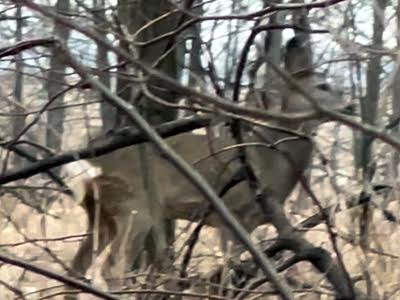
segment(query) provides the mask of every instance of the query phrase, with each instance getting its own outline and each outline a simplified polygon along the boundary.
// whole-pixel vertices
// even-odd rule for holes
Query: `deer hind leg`
[[[79,248],[73,260],[71,265],[71,269],[74,275],[84,276],[88,268],[90,267],[92,259],[91,252],[93,248],[93,240],[89,235],[82,243]],[[66,290],[66,294],[64,298],[66,300],[74,300],[78,299],[77,294],[67,294],[74,290],[68,287]]]
[[[104,268],[104,276],[108,279],[107,281],[108,285],[111,290],[120,288],[125,284],[124,279],[125,273],[132,271],[132,268],[135,262],[139,259],[144,247],[146,237],[151,230],[153,220],[147,213],[133,211],[122,215],[115,217],[116,228],[116,233],[111,246],[111,250],[105,265]]]
[[[84,191],[80,203],[85,210],[88,218],[88,227],[87,231],[88,235],[84,241],[83,241],[74,257],[71,264],[72,276],[85,276],[88,270],[94,262],[94,249],[98,255],[102,253],[115,235],[116,231],[116,226],[114,221],[100,205],[98,213],[96,213],[96,204],[99,199],[99,191],[95,192],[95,189],[102,189],[95,178],[84,182]],[[65,296],[65,300],[73,300],[77,299],[77,294],[70,294]],[[94,220],[98,217],[98,223]],[[96,239],[96,248],[94,245]]]
[[[73,272],[72,276],[77,276],[84,277],[89,269],[93,262],[93,236],[88,234],[88,237],[83,241],[78,250],[73,260],[71,265],[71,269]],[[106,247],[110,240],[110,234],[108,233],[104,234],[105,233],[99,235],[99,240],[98,253],[101,253]],[[76,300],[78,295],[74,294],[67,294],[64,299],[67,300]],[[89,230],[88,233],[92,233],[92,230]],[[66,290],[70,290],[69,288]]]

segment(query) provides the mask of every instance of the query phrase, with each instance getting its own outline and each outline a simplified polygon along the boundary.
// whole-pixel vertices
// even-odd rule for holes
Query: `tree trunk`
[[[400,134],[400,76],[400,72],[397,67],[392,86],[393,90],[392,103],[392,122],[398,122],[393,128],[393,133],[398,137]],[[400,161],[400,155],[396,150],[393,155],[392,171],[395,179],[399,176],[398,168]],[[400,4],[397,4],[396,12],[397,24],[397,44],[400,48],[400,36],[399,38],[400,30]]]
[[[59,106],[63,104],[64,100],[64,95],[59,95],[56,100],[54,98],[64,87],[64,81],[66,66],[59,57],[57,52],[53,51],[50,61],[47,83],[48,101],[52,101],[51,107]],[[58,109],[56,110],[48,111],[47,115],[47,119],[46,142],[48,147],[56,151],[61,150],[62,140],[62,136],[64,128],[63,124],[65,115],[64,109]],[[56,23],[54,26],[54,36],[66,43],[68,40],[70,30],[65,26]],[[56,12],[60,13],[69,11],[70,7],[70,0],[58,0],[55,7]]]
[[[380,91],[380,76],[382,71],[381,60],[381,56],[378,54],[371,58],[367,66],[366,81],[366,96],[361,99],[361,117],[363,122],[367,124],[375,125],[376,123]],[[376,167],[372,157],[373,136],[362,134],[361,163],[361,168],[363,176],[363,189],[366,194],[371,193],[371,182],[374,176]],[[374,14],[372,46],[380,50],[383,46],[384,18],[384,14],[387,3],[387,0],[376,0],[374,8]],[[360,246],[365,252],[366,265],[370,265],[368,252],[369,246],[369,229],[372,216],[372,207],[367,203],[362,206],[362,211],[359,222],[360,240]],[[370,296],[375,293],[375,288],[367,267],[363,272],[367,287],[367,294]]]
[[[14,106],[14,113],[24,113],[23,104],[23,60],[22,53],[18,53],[15,57],[15,74],[14,95],[16,103]],[[16,13],[16,27],[15,32],[16,42],[20,42],[22,39],[22,32],[23,24],[22,13],[22,9],[18,5]],[[12,121],[13,127],[13,138],[18,136],[23,129],[25,125],[25,116],[15,116]],[[13,161],[16,167],[21,167],[23,160],[19,156],[15,155]]]
[[[97,67],[99,71],[99,81],[104,85],[110,89],[110,74],[107,68],[110,66],[108,58],[108,51],[105,47],[98,44],[97,46],[96,61]],[[101,117],[104,131],[108,131],[114,127],[116,116],[116,112],[115,108],[110,105],[107,100],[105,94],[99,94],[98,97],[101,102],[100,109]],[[104,35],[107,33],[104,29],[106,17],[105,12],[105,0],[93,0],[94,21],[97,29],[100,34]]]
[[[136,1],[120,0],[118,7],[118,15],[121,21],[127,28],[130,34],[134,34],[147,23],[166,13],[170,12],[174,8],[168,0],[142,0]],[[132,82],[119,78],[117,86],[118,91],[121,96],[141,108],[149,122],[153,124],[157,124],[176,119],[177,113],[175,109],[168,108],[145,97],[137,90],[132,90]],[[154,65],[165,52],[170,44],[170,38],[166,38],[161,41],[133,49],[137,53],[132,53],[132,49],[128,42],[124,41],[120,42],[121,47],[130,52],[144,62],[150,65]],[[168,17],[161,20],[150,26],[139,34],[135,42],[145,42],[175,29],[177,21],[182,14],[174,13]],[[177,65],[176,50],[168,51],[168,54],[161,62],[157,64],[156,68],[171,77],[177,78]],[[174,93],[158,87],[158,80],[151,78],[147,81],[147,85],[151,93],[165,101],[176,104],[179,100]],[[123,117],[118,122],[119,125],[126,125]],[[126,66],[122,66],[120,71],[125,72],[129,71]],[[172,37],[173,41],[176,41],[176,37]]]
[[[382,69],[381,62],[381,57],[379,54],[372,57],[369,62],[367,67],[366,82],[366,96],[361,99],[361,115],[363,123],[374,125],[376,121],[380,89],[380,77]],[[387,3],[387,0],[377,0],[374,9],[373,36],[372,47],[379,49],[383,47],[384,20],[382,20]],[[360,167],[362,168],[364,180],[370,181],[372,179],[374,172],[374,168],[371,164],[373,138],[369,135],[364,134],[362,138],[361,161]]]
[[[156,18],[169,12],[175,8],[168,0],[140,0],[136,1],[118,0],[118,15],[121,22],[128,30],[131,37],[144,26]],[[134,48],[134,44],[124,40],[120,40],[120,46],[142,61],[156,68],[171,77],[177,79],[178,73],[178,67],[175,44],[177,36],[148,45]],[[132,82],[120,77],[117,82],[117,92],[123,98],[139,108],[142,113],[152,125],[174,120],[177,115],[177,111],[155,102],[150,97],[145,97],[140,89],[133,86]],[[153,162],[149,158],[147,149],[148,145],[141,145],[140,157],[137,158],[142,162],[143,186],[147,192],[147,196],[150,209],[154,218],[161,218],[162,196],[156,193],[153,170]],[[163,225],[158,228],[153,228],[147,237],[146,249],[150,260],[156,257],[165,257],[165,255],[160,256],[159,252],[164,250],[166,244],[174,241],[174,221],[165,221]],[[133,42],[146,42],[175,29],[178,24],[177,20],[183,16],[179,13],[173,13],[168,17],[156,22],[141,32]],[[166,102],[175,103],[179,101],[175,94],[158,86],[158,80],[150,77],[147,81],[147,88],[152,94]],[[119,72],[127,74],[138,72],[125,65],[123,60],[119,58],[120,68]],[[124,116],[117,115],[116,127],[128,125]],[[158,60],[163,57],[162,62]],[[164,53],[169,53],[164,57]]]

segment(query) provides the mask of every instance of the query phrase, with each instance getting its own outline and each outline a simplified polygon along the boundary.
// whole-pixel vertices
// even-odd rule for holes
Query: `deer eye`
[[[321,83],[317,85],[316,84],[316,88],[321,90],[324,91],[331,91],[331,86],[327,83]]]

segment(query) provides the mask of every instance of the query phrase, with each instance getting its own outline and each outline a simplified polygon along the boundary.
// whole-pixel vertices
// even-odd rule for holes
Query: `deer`
[[[101,170],[101,174],[84,181],[83,188],[78,200],[86,212],[88,219],[88,232],[97,232],[97,249],[98,253],[109,247],[106,261],[102,267],[102,273],[105,278],[121,278],[122,274],[130,269],[139,256],[149,232],[158,225],[161,218],[197,221],[203,217],[205,224],[227,232],[222,221],[217,214],[212,211],[207,214],[202,213],[207,205],[206,201],[184,176],[171,166],[166,158],[161,155],[151,144],[147,143],[142,146],[146,147],[153,167],[153,188],[157,189],[161,199],[157,205],[150,205],[141,175],[142,164],[140,145],[129,146],[89,160],[91,165]],[[268,199],[276,202],[282,211],[285,201],[299,181],[299,174],[307,169],[312,157],[313,143],[309,136],[319,125],[327,121],[322,119],[299,121],[275,121],[272,127],[249,124],[241,132],[246,145],[242,145],[261,189]],[[221,134],[212,138],[191,132],[183,133],[164,140],[171,146],[188,162],[219,192],[241,169],[242,165],[237,156],[236,142],[227,126],[223,127]],[[322,105],[334,109],[343,106],[344,102],[340,93],[329,86],[321,75],[307,69],[309,63],[304,44],[295,36],[286,45],[285,70]],[[270,218],[253,199],[251,187],[246,181],[241,181],[224,192],[222,199],[230,210],[249,232],[262,225],[270,222]],[[263,108],[279,110],[283,113],[311,112],[315,109],[306,98],[293,87],[286,85],[278,106]],[[92,262],[93,237],[88,236],[81,245],[72,263],[72,270],[76,273],[84,275]],[[108,138],[104,137],[90,141],[89,146],[98,145]],[[228,236],[227,240],[236,241],[233,237]]]

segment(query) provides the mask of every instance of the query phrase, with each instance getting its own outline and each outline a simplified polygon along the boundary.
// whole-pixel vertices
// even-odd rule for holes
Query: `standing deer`
[[[100,168],[101,174],[85,182],[85,188],[80,200],[87,213],[89,221],[88,231],[93,233],[97,213],[97,229],[99,253],[109,246],[110,250],[102,271],[105,277],[118,278],[131,267],[141,251],[146,235],[156,226],[160,216],[172,219],[180,219],[198,221],[207,203],[194,186],[181,174],[150,144],[145,144],[154,168],[153,187],[157,189],[161,197],[160,206],[150,205],[143,187],[140,146],[130,146],[90,160],[91,165]],[[310,163],[312,152],[312,142],[307,136],[324,120],[312,120],[301,122],[276,121],[273,128],[250,125],[243,132],[243,140],[250,145],[244,149],[261,189],[267,198],[280,204],[282,211],[285,200],[292,191],[299,179],[299,173],[305,170]],[[204,135],[184,133],[165,140],[186,160],[192,164],[216,190],[220,191],[242,166],[237,157],[237,149],[231,146],[235,145],[235,141],[227,131],[211,140]],[[304,47],[295,37],[287,43],[286,49],[285,68],[308,92],[324,106],[335,108],[342,104],[341,97],[324,83],[318,75],[309,70],[300,70],[305,56]],[[246,182],[241,182],[225,193],[223,199],[226,205],[248,231],[252,231],[258,226],[269,222],[269,216],[264,213],[252,198],[252,192]],[[296,89],[286,86],[279,108],[282,112],[312,112],[313,106]],[[72,263],[72,270],[83,275],[91,264],[93,243],[93,237],[88,237],[82,244]],[[224,230],[224,224],[216,213],[212,212],[205,218],[205,224]],[[295,137],[291,130],[301,132],[303,136]],[[89,145],[99,145],[103,140],[98,139]]]

